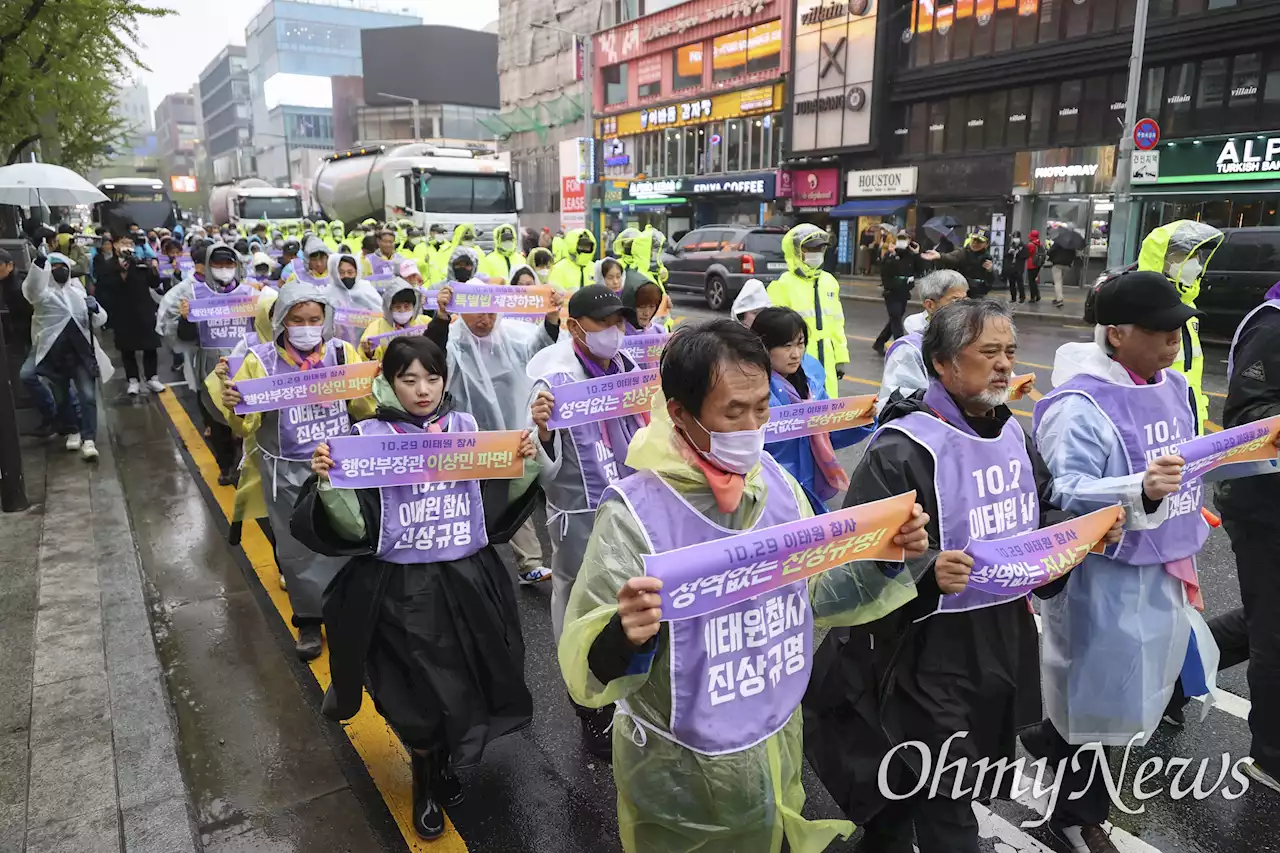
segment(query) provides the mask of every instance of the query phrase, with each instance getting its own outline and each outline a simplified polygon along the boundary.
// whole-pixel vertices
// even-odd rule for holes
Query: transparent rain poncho
[[[553,343],[540,319],[536,325],[498,315],[491,331],[486,337],[476,337],[461,316],[450,324],[447,350],[448,388],[460,409],[472,414],[481,430],[504,430],[523,429],[531,426],[530,401],[533,381],[525,370],[532,356]]]
[[[613,731],[613,767],[618,794],[620,835],[627,853],[778,853],[785,836],[793,853],[817,853],[854,828],[843,820],[805,820],[801,815],[805,798],[800,776],[803,763],[801,714],[798,708],[784,728],[759,744],[740,751],[712,757],[682,747],[657,732],[670,730],[671,680],[666,626],[660,631],[657,651],[647,670],[601,684],[591,672],[587,658],[593,642],[617,612],[617,592],[628,578],[644,575],[642,556],[648,551],[644,532],[624,502],[610,492],[599,508],[580,573],[569,602],[558,658],[573,700],[592,708],[618,702]],[[666,412],[666,400],[658,395],[651,412],[651,424],[632,439],[627,465],[656,472],[693,507],[717,525],[743,530],[757,519],[768,496],[759,467],[749,474],[742,502],[734,513],[720,513],[713,495]],[[849,626],[871,622],[911,601],[916,595],[915,580],[928,564],[915,560],[891,578],[872,562],[854,562],[813,578],[809,584],[812,609],[817,626]],[[801,513],[811,515],[808,501],[788,474]]]

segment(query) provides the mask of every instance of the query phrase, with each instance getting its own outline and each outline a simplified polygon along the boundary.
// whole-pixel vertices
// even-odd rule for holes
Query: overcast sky
[[[189,90],[205,66],[229,43],[243,45],[246,24],[265,6],[265,0],[169,0],[165,5],[177,13],[162,19],[143,19],[136,38],[142,46],[139,55],[150,71],[140,71],[138,76],[148,89],[152,111],[168,93]],[[389,11],[408,7],[423,17],[425,23],[480,29],[498,18],[498,0],[385,0],[382,7]]]

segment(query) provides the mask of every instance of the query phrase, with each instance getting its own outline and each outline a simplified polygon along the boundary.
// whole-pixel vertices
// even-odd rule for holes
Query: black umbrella
[[[1055,247],[1073,251],[1079,251],[1084,249],[1086,241],[1083,235],[1067,226],[1064,226],[1050,233],[1051,238]]]
[[[944,239],[957,246],[963,244],[964,240],[963,234],[964,224],[954,216],[944,215],[931,218],[924,223],[923,228],[935,241],[939,242]]]

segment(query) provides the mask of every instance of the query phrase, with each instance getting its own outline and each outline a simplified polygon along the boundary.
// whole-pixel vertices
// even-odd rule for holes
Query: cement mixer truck
[[[477,228],[477,242],[486,250],[491,249],[493,228],[504,223],[518,228],[517,215],[523,206],[521,184],[511,178],[509,155],[415,143],[391,147],[376,146],[353,149],[326,157],[315,174],[313,198],[321,205],[325,219],[343,221],[348,228],[368,218],[389,222],[407,218],[427,233],[432,224],[443,224],[451,234],[458,224],[471,223]]]
[[[303,219],[303,205],[300,191],[295,189],[274,187],[262,179],[250,178],[233,183],[218,185],[212,190],[209,202],[214,223],[218,225],[229,224],[236,228],[250,229],[257,223],[265,220],[271,229],[278,228],[286,224],[297,224]]]

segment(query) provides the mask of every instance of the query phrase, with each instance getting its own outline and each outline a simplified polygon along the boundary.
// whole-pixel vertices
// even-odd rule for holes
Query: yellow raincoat
[[[526,263],[526,257],[517,250],[515,228],[507,224],[500,224],[493,231],[494,251],[482,256],[479,272],[487,277],[493,284],[509,284],[512,277],[512,271],[517,267]],[[509,241],[510,249],[502,249],[504,241]]]
[[[807,352],[819,361],[824,369],[827,394],[833,399],[839,397],[837,365],[847,364],[850,360],[845,332],[845,321],[838,282],[829,272],[805,264],[802,255],[804,246],[820,235],[824,244],[829,237],[815,225],[802,224],[791,229],[783,238],[782,245],[788,271],[767,286],[766,293],[774,306],[792,308],[805,319],[809,333]]]
[[[1138,261],[1138,270],[1162,273],[1175,285],[1184,303],[1195,308],[1205,270],[1225,238],[1221,231],[1206,224],[1189,220],[1180,220],[1162,226],[1152,231],[1143,242]],[[1204,357],[1199,334],[1200,319],[1192,318],[1182,330],[1183,346],[1181,356],[1172,367],[1187,378],[1197,422],[1197,434],[1204,434],[1204,424],[1208,417],[1208,397],[1204,394],[1202,385]],[[1187,261],[1195,258],[1200,264],[1200,271],[1193,275],[1194,270],[1183,271]]]
[[[666,625],[659,632],[657,652],[646,673],[626,675],[602,685],[590,670],[587,653],[617,611],[617,592],[629,578],[644,575],[645,533],[625,502],[610,493],[600,505],[580,573],[571,593],[558,652],[562,671],[574,702],[596,709],[623,700],[613,726],[613,768],[618,795],[619,826],[623,850],[634,853],[779,853],[785,835],[792,853],[820,853],[838,836],[848,837],[854,826],[845,820],[805,820],[801,815],[805,798],[800,776],[803,762],[801,713],[798,707],[785,727],[759,744],[737,752],[710,757],[685,748],[649,729],[670,730],[671,696],[669,645]],[[626,460],[628,467],[656,472],[692,506],[717,525],[742,531],[755,523],[769,495],[759,465],[747,476],[743,499],[734,513],[721,514],[705,479],[667,414],[665,400],[659,394],[651,411],[651,424],[635,435]],[[917,595],[911,570],[889,579],[874,563],[856,562],[817,576],[808,583],[815,626],[850,626],[873,621],[911,601]],[[797,483],[785,472],[802,514],[811,516],[810,505]]]
[[[651,265],[655,235],[661,241],[662,233],[649,227],[643,233],[633,228],[624,229],[615,240],[613,248],[619,262],[624,267],[624,274],[629,276],[632,270],[645,280],[657,284],[664,294],[653,321],[654,325],[671,332],[674,324],[671,315],[671,301],[665,289],[665,274],[659,279],[651,270]],[[658,268],[665,273],[665,267]]]
[[[469,223],[464,223],[455,227],[453,238],[445,255],[446,264],[454,249],[464,245],[475,250],[482,262],[486,254],[481,248],[476,240],[476,231],[475,226]]]
[[[573,293],[581,287],[594,284],[594,266],[596,242],[590,231],[585,229],[573,229],[565,235],[566,245],[574,252],[553,263],[548,283],[566,293]],[[577,253],[577,245],[583,234],[590,239],[592,247],[591,252]]]

